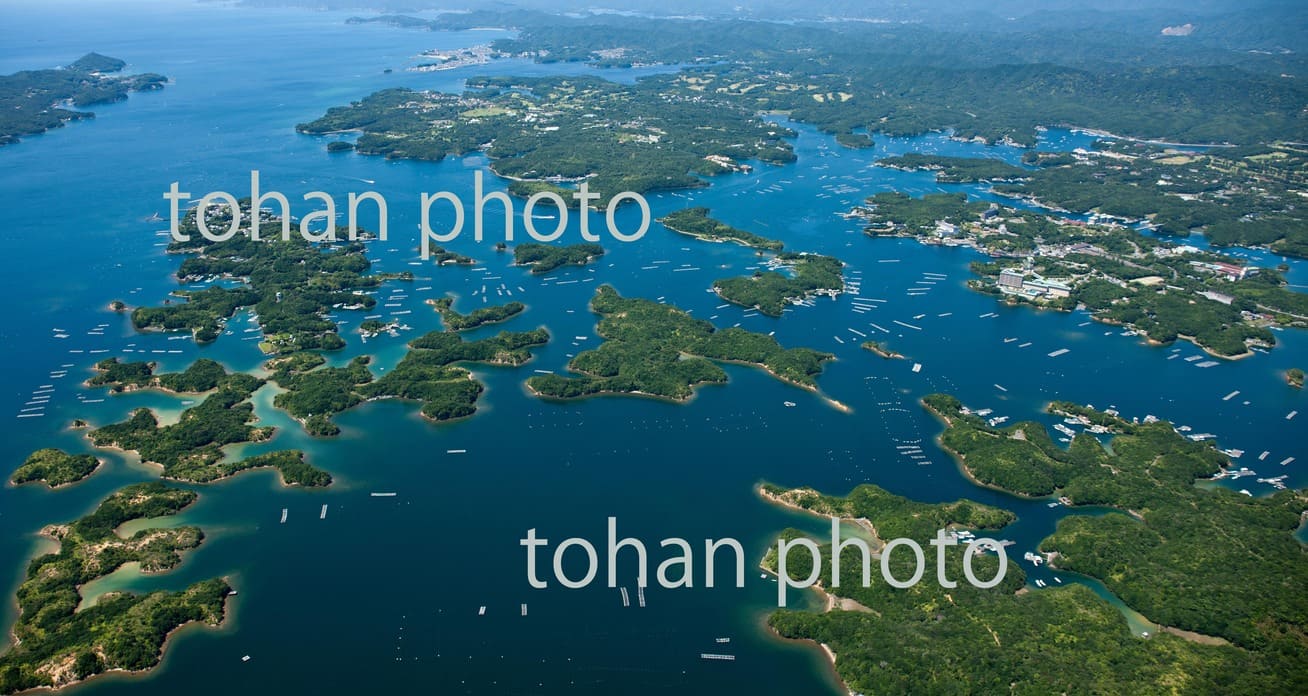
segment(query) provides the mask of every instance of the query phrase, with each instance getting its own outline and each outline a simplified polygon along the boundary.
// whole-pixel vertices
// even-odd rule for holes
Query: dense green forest
[[[582,243],[564,246],[534,243],[525,243],[514,246],[514,263],[518,265],[530,266],[532,274],[544,274],[563,266],[579,266],[589,264],[606,252],[601,245],[593,243]]]
[[[1026,178],[1031,172],[998,159],[980,158],[944,157],[916,153],[907,154],[883,158],[877,161],[878,166],[907,170],[907,171],[924,170],[935,172],[937,181],[949,183],[1009,181]]]
[[[333,350],[345,347],[335,324],[324,316],[330,309],[365,310],[375,307],[376,299],[364,292],[392,279],[412,279],[412,273],[372,274],[362,241],[312,244],[294,232],[288,240],[280,237],[280,219],[261,214],[259,240],[252,240],[245,231],[224,242],[213,242],[199,235],[193,209],[179,225],[179,231],[191,241],[171,241],[168,252],[188,255],[177,272],[180,284],[216,278],[241,279],[245,284],[230,288],[214,285],[198,291],[178,291],[173,294],[186,301],[179,303],[167,302],[161,307],[141,307],[132,312],[132,322],[139,330],[191,330],[198,344],[212,342],[224,331],[225,323],[239,308],[253,308],[265,336],[259,347],[270,354],[295,352],[301,350]],[[220,207],[206,217],[211,229],[225,229],[230,222],[230,211]],[[241,200],[243,219],[249,219],[249,200]]]
[[[468,314],[462,314],[453,309],[454,297],[445,297],[429,301],[440,315],[447,330],[452,331],[461,331],[473,329],[488,324],[503,322],[523,312],[527,308],[523,303],[515,301],[500,305],[479,308]]]
[[[494,172],[506,178],[540,184],[587,180],[590,191],[601,195],[596,205],[603,209],[611,196],[628,190],[636,193],[704,186],[703,177],[733,170],[733,162],[749,159],[780,163],[794,160],[786,129],[758,118],[753,108],[701,95],[670,90],[668,78],[650,78],[629,86],[591,77],[493,77],[468,80],[469,92],[462,95],[394,89],[379,91],[347,106],[330,108],[322,118],[296,126],[300,132],[317,134],[359,129],[358,153],[435,161],[484,149]],[[535,190],[518,185],[513,192],[521,196]]]
[[[1217,638],[1194,642],[1164,632],[1144,640],[1133,636],[1120,612],[1082,585],[1067,584],[1031,591],[1022,588],[1022,571],[1010,558],[1009,572],[999,587],[983,591],[964,582],[947,591],[929,578],[904,591],[875,580],[864,588],[857,553],[849,548],[842,557],[840,589],[833,589],[829,564],[821,573],[823,588],[845,600],[823,614],[782,609],[771,616],[768,624],[784,637],[815,640],[832,647],[839,676],[857,693],[965,692],[1019,689],[1021,693],[1174,693],[1180,683],[1186,692],[1259,694],[1303,691],[1308,679],[1308,648],[1300,629],[1308,618],[1308,602],[1294,589],[1308,582],[1302,547],[1292,535],[1308,502],[1301,494],[1286,491],[1268,498],[1249,498],[1228,490],[1197,487],[1194,480],[1214,474],[1228,462],[1211,444],[1191,442],[1162,422],[1138,424],[1093,409],[1056,402],[1050,411],[1110,428],[1116,435],[1107,450],[1088,434],[1077,435],[1067,451],[1056,446],[1038,422],[993,429],[949,395],[926,396],[925,405],[946,421],[941,445],[959,455],[968,471],[984,482],[1026,495],[1060,491],[1076,505],[1106,505],[1121,511],[1101,516],[1070,515],[1040,547],[1054,567],[1092,575],[1151,621]],[[965,501],[935,505],[909,501],[872,486],[859,486],[844,498],[765,485],[766,496],[826,516],[867,520],[880,538],[907,537],[923,542],[948,525],[991,529],[1012,520],[1011,514]],[[812,567],[806,553],[788,555],[788,574],[802,579]],[[912,575],[911,563],[907,554],[890,558],[897,578]],[[958,553],[946,556],[947,578],[962,577]],[[770,551],[764,564],[775,570],[775,551]],[[823,558],[830,558],[830,544],[822,546]],[[789,529],[783,539],[802,535]]]
[[[695,319],[681,309],[644,299],[622,297],[611,285],[600,286],[591,302],[591,310],[601,317],[596,332],[605,340],[598,348],[580,353],[569,362],[568,369],[580,376],[538,375],[529,378],[527,384],[538,395],[556,398],[573,398],[596,394],[639,394],[682,400],[690,398],[699,385],[726,383],[727,375],[713,360],[737,362],[761,367],[782,380],[815,390],[815,377],[822,372],[822,364],[835,356],[806,348],[784,349],[773,337],[736,328],[720,330],[707,321]]]
[[[181,552],[198,547],[204,535],[197,527],[149,527],[123,539],[115,530],[127,521],[175,515],[195,501],[198,494],[153,482],[131,485],[111,495],[92,512],[71,524],[48,526],[41,533],[59,542],[59,550],[33,559],[16,595],[20,614],[12,630],[17,642],[0,657],[0,695],[41,687],[61,687],[110,670],[145,671],[158,664],[165,638],[182,625],[195,622],[217,625],[224,619],[229,586],[222,578],[198,582],[180,591],[157,591],[142,595],[122,591],[106,595],[90,606],[82,608],[81,586],[111,573],[128,563],[138,563],[145,573],[174,569],[181,561]]]
[[[63,125],[68,121],[94,118],[93,112],[75,110],[66,106],[83,107],[125,99],[130,92],[162,89],[167,81],[167,77],[151,73],[126,76],[112,75],[126,67],[123,61],[91,52],[63,69],[27,70],[0,77],[0,146],[18,142],[20,136],[38,134]]]
[[[518,35],[492,44],[504,55],[527,56],[543,62],[582,61],[598,65],[625,66],[641,63],[687,64],[710,79],[697,85],[705,94],[734,96],[737,102],[760,110],[783,111],[839,136],[853,147],[866,144],[861,128],[894,134],[915,134],[930,130],[951,130],[960,137],[1034,144],[1037,127],[1071,125],[1099,128],[1125,135],[1186,141],[1251,143],[1279,139],[1304,140],[1308,127],[1301,110],[1306,90],[1302,79],[1289,79],[1303,61],[1282,51],[1232,50],[1227,44],[1131,35],[1134,25],[1110,32],[1102,27],[1112,16],[1099,13],[1070,40],[1063,29],[975,31],[974,21],[962,32],[957,27],[929,28],[916,23],[708,21],[590,15],[562,16],[509,10],[425,20],[409,17],[376,18],[409,26],[442,29],[466,28],[475,16],[489,26],[517,26]]]
[[[756,271],[750,275],[714,280],[713,289],[725,300],[745,307],[754,308],[769,316],[779,317],[788,304],[804,299],[815,293],[822,292],[839,293],[845,288],[842,273],[844,264],[837,258],[815,254],[782,252],[769,262],[769,268],[784,269],[787,273],[778,270]]]
[[[250,397],[264,381],[239,372],[228,376],[222,385],[200,403],[182,411],[176,423],[161,426],[155,415],[147,408],[136,409],[128,420],[94,429],[88,435],[94,445],[101,447],[114,447],[138,453],[143,461],[161,465],[164,478],[195,482],[210,482],[256,468],[271,467],[278,470],[287,485],[324,486],[331,484],[330,475],[307,464],[299,451],[279,452],[237,460],[227,457],[221,449],[230,444],[265,441],[272,435],[273,427],[257,427],[252,424],[256,419]]]
[[[706,241],[717,242],[727,241],[763,250],[779,252],[783,249],[783,243],[748,231],[735,228],[710,217],[708,207],[694,207],[672,212],[658,220],[668,229]]]
[[[134,388],[154,388],[175,393],[203,393],[226,387],[252,392],[262,383],[254,376],[243,373],[230,373],[219,363],[209,358],[199,358],[182,372],[174,373],[154,374],[157,364],[150,362],[123,362],[116,358],[106,358],[95,365],[96,374],[86,382],[90,386],[108,386],[112,392],[118,393]]]
[[[1107,449],[1088,433],[1077,434],[1066,451],[1053,443],[1043,425],[1028,421],[997,430],[967,412],[954,396],[931,395],[923,403],[947,424],[940,445],[960,458],[961,465],[980,482],[1022,495],[1046,495],[1058,492],[1076,504],[1114,507],[1123,514],[1065,517],[1040,549],[1057,555],[1054,565],[1099,578],[1130,606],[1155,622],[1222,638],[1247,649],[1263,652],[1269,661],[1285,661],[1280,668],[1297,664],[1301,680],[1308,672],[1308,646],[1298,628],[1308,623],[1308,599],[1292,589],[1308,582],[1302,546],[1292,537],[1308,504],[1304,495],[1289,490],[1256,499],[1222,487],[1197,487],[1194,481],[1220,473],[1230,460],[1213,443],[1188,440],[1163,421],[1135,423],[1089,409],[1056,402],[1050,410],[1102,425],[1115,434]]]
[[[285,410],[306,426],[307,431],[316,436],[334,436],[340,432],[332,417],[368,400],[394,398],[422,402],[421,413],[432,420],[442,421],[471,416],[476,410],[476,403],[484,387],[468,370],[456,363],[475,362],[492,365],[517,366],[531,360],[530,348],[546,344],[550,337],[545,329],[527,332],[502,332],[494,336],[474,341],[466,341],[454,331],[435,331],[411,341],[408,352],[395,367],[377,379],[368,368],[369,356],[357,356],[346,367],[323,367],[324,359],[312,353],[300,353],[274,359],[266,365],[273,373],[272,379],[285,390],[274,398],[274,405]]]
[[[97,457],[87,454],[74,455],[55,448],[44,448],[32,453],[12,475],[10,481],[16,485],[40,481],[53,488],[80,481],[88,477],[98,469],[101,463]]]

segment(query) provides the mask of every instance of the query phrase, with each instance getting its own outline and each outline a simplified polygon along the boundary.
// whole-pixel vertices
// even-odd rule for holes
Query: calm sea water
[[[1272,353],[1204,369],[1189,344],[1154,349],[1084,316],[1005,308],[964,288],[973,252],[868,238],[839,214],[875,191],[959,190],[995,199],[975,186],[938,186],[929,175],[875,168],[874,159],[910,151],[1019,159],[1020,150],[960,143],[941,136],[878,140],[873,150],[850,151],[796,123],[798,164],[717,178],[709,189],[650,197],[655,216],[689,205],[707,205],[725,222],[784,240],[788,248],[839,255],[861,291],[772,319],[721,304],[705,288],[727,273],[747,273],[756,260],[747,248],[699,243],[655,226],[640,244],[618,245],[595,266],[534,278],[485,246],[464,240],[448,246],[482,261],[474,269],[414,266],[418,192],[451,190],[469,200],[480,157],[421,164],[325,153],[323,139],[297,135],[292,128],[328,108],[388,86],[457,90],[468,75],[586,73],[630,81],[642,73],[516,62],[438,73],[405,72],[422,50],[481,44],[503,32],[431,33],[342,24],[347,14],[152,4],[89,9],[43,4],[0,9],[0,72],[60,65],[92,49],[175,79],[166,90],[95,109],[98,117],[0,150],[6,272],[0,282],[12,309],[1,328],[0,391],[13,417],[43,384],[55,388],[45,417],[8,420],[0,452],[7,472],[38,446],[88,451],[84,439],[63,427],[74,417],[108,424],[145,405],[175,418],[185,401],[155,393],[111,397],[78,386],[102,357],[147,358],[175,370],[204,355],[245,370],[263,362],[243,314],[213,346],[133,332],[126,318],[105,311],[109,300],[157,304],[176,286],[153,213],[167,213],[160,195],[175,179],[188,191],[242,190],[256,167],[266,187],[290,193],[378,190],[391,202],[391,240],[371,245],[380,270],[413,270],[420,279],[382,290],[413,331],[360,344],[357,314],[341,314],[349,347],[336,362],[367,350],[385,370],[403,357],[405,341],[440,325],[423,300],[452,291],[464,311],[517,298],[530,305],[524,316],[473,335],[548,326],[555,339],[522,369],[474,368],[488,386],[476,418],[440,426],[423,422],[410,404],[378,403],[341,415],[342,437],[314,441],[272,406],[270,389],[255,395],[260,418],[281,428],[273,441],[233,453],[300,447],[338,480],[329,491],[287,491],[266,471],[198,489],[201,502],[168,524],[200,524],[209,536],[176,572],[143,577],[128,568],[85,589],[88,597],[112,589],[174,588],[215,575],[228,575],[240,592],[223,630],[188,630],[171,643],[163,667],[145,678],[102,678],[84,692],[229,693],[234,689],[330,693],[426,688],[451,693],[667,692],[835,692],[818,652],[771,638],[758,628],[775,600],[775,585],[752,568],[778,529],[795,525],[822,532],[822,523],[766,506],[751,491],[761,479],[840,493],[866,481],[921,500],[973,499],[1009,507],[1022,518],[1003,534],[1031,550],[1067,511],[973,487],[930,442],[940,428],[915,403],[924,394],[943,390],[1015,420],[1035,417],[1055,397],[1171,419],[1247,452],[1239,463],[1303,486],[1304,439],[1289,411],[1308,411],[1308,398],[1284,385],[1279,372],[1308,363],[1308,339],[1288,331]],[[821,379],[822,391],[854,409],[847,415],[756,370],[729,366],[730,385],[705,389],[687,406],[626,397],[550,404],[527,396],[521,384],[534,370],[562,370],[570,356],[598,342],[586,303],[601,282],[632,296],[663,298],[717,324],[775,333],[785,346],[810,345],[839,355]],[[647,608],[624,607],[617,589],[531,590],[518,541],[529,527],[553,541],[580,535],[602,544],[609,515],[653,548],[664,537],[740,539],[748,551],[746,589],[647,590]],[[132,458],[102,453],[111,464],[84,484],[63,491],[0,488],[0,591],[11,596],[46,524],[74,519],[121,485],[158,476]],[[911,359],[888,362],[859,349],[857,332],[881,338]],[[1062,150],[1089,144],[1086,136],[1051,130],[1045,146]],[[895,445],[920,440],[933,457],[927,466],[898,455]],[[735,663],[702,662],[700,652],[734,652]],[[1259,495],[1272,490],[1249,477],[1234,483]],[[886,301],[864,315],[852,310],[868,297]],[[1291,282],[1305,279],[1303,263],[1292,264]],[[620,582],[634,590],[628,564]],[[15,619],[7,601],[0,624]]]

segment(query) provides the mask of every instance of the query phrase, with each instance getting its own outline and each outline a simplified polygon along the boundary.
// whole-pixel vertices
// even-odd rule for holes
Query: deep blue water
[[[171,644],[163,666],[149,677],[93,681],[86,692],[227,693],[236,690],[336,693],[423,688],[452,693],[819,691],[834,688],[817,651],[769,638],[758,626],[775,600],[775,586],[752,569],[777,530],[791,525],[823,532],[823,523],[768,507],[751,490],[761,479],[840,493],[866,481],[921,500],[974,499],[1011,508],[1022,518],[1002,535],[1031,550],[1066,511],[974,487],[931,442],[940,427],[915,404],[925,394],[942,390],[1013,419],[1041,418],[1041,405],[1055,398],[1118,408],[1127,417],[1151,414],[1219,435],[1223,446],[1247,450],[1239,463],[1302,486],[1308,451],[1292,410],[1308,411],[1308,398],[1284,385],[1280,372],[1308,363],[1308,336],[1284,331],[1272,353],[1204,369],[1190,344],[1154,349],[1084,316],[1004,308],[964,287],[973,252],[867,238],[839,214],[876,191],[962,190],[987,198],[977,187],[937,185],[930,175],[877,168],[875,158],[911,151],[1018,159],[1021,150],[956,142],[943,135],[878,140],[874,150],[851,151],[796,123],[798,164],[715,178],[710,188],[649,197],[655,217],[688,205],[708,205],[725,222],[783,240],[790,249],[833,253],[847,262],[861,292],[769,318],[722,304],[705,288],[727,273],[745,273],[756,261],[750,249],[696,242],[655,225],[639,244],[615,244],[596,265],[535,277],[467,238],[447,246],[481,260],[474,269],[415,266],[418,192],[450,190],[469,200],[480,157],[425,164],[325,153],[323,139],[295,134],[293,125],[388,85],[455,90],[469,74],[582,72],[630,81],[635,73],[519,62],[423,75],[402,70],[422,50],[472,45],[501,35],[490,31],[444,34],[342,24],[348,14],[152,4],[89,9],[43,4],[0,9],[0,73],[63,64],[92,49],[174,78],[166,90],[95,108],[98,117],[0,150],[0,197],[5,213],[3,290],[13,309],[1,327],[0,392],[15,415],[45,383],[55,386],[45,417],[10,420],[0,453],[10,470],[37,446],[89,449],[79,434],[62,428],[74,417],[109,423],[146,404],[175,415],[182,400],[151,393],[112,397],[78,387],[101,357],[147,357],[175,370],[204,355],[241,370],[263,362],[243,315],[210,347],[136,332],[104,306],[112,299],[152,305],[177,286],[152,212],[167,213],[160,195],[173,180],[191,192],[248,188],[249,169],[260,169],[264,186],[290,193],[378,190],[391,202],[391,239],[371,245],[380,270],[413,270],[420,279],[382,290],[413,330],[362,344],[353,331],[363,314],[341,313],[349,348],[337,362],[366,349],[385,370],[403,356],[404,342],[440,325],[423,300],[453,291],[462,310],[518,298],[530,305],[523,317],[473,334],[547,326],[555,339],[522,369],[474,368],[488,386],[476,418],[435,427],[404,403],[374,403],[340,416],[341,438],[315,442],[272,406],[269,389],[255,395],[259,416],[281,429],[273,441],[237,452],[300,447],[338,480],[329,491],[286,491],[265,471],[202,487],[200,503],[170,523],[199,523],[209,536],[176,572],[147,577],[119,572],[95,590],[172,588],[215,575],[229,575],[240,591],[230,623],[220,631],[190,630]],[[854,409],[842,415],[815,396],[743,367],[728,367],[730,385],[705,389],[687,406],[626,397],[551,404],[528,396],[521,384],[535,369],[562,371],[570,356],[598,342],[586,302],[601,282],[632,296],[663,298],[723,327],[737,325],[838,354],[820,381],[823,392]],[[648,590],[648,608],[623,608],[616,588],[531,590],[518,541],[529,527],[553,541],[579,535],[602,543],[608,515],[618,516],[620,532],[656,545],[661,538],[738,537],[748,550],[746,589]],[[107,469],[68,491],[0,488],[0,590],[11,596],[44,525],[80,516],[115,488],[158,475],[132,459],[107,453]],[[886,361],[859,349],[856,331],[887,340],[910,360]],[[932,456],[925,466],[898,455],[895,445],[919,440]],[[1046,147],[1085,147],[1090,137],[1051,130]],[[728,635],[735,663],[701,662]],[[1233,484],[1259,494],[1272,490],[1249,477]],[[870,298],[886,301],[862,315],[853,310]],[[629,207],[618,214],[625,229],[634,225]],[[370,491],[395,491],[395,499],[370,498]]]

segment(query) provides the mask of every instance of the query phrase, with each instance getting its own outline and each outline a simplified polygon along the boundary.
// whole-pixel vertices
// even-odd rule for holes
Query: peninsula
[[[62,68],[24,71],[0,77],[0,146],[17,143],[22,136],[39,134],[62,126],[70,121],[92,119],[95,113],[72,109],[125,99],[130,92],[160,90],[167,83],[167,77],[152,73],[122,76],[117,74],[127,65],[124,61],[94,53],[90,53]]]
[[[927,580],[903,591],[878,582],[864,588],[853,552],[841,565],[841,586],[833,589],[829,566],[821,570],[821,590],[829,596],[825,614],[781,609],[768,622],[781,636],[822,643],[845,685],[853,692],[910,693],[929,683],[941,689],[1009,689],[1013,684],[1050,693],[1118,693],[1128,683],[1133,691],[1168,691],[1179,679],[1196,691],[1231,691],[1230,675],[1240,674],[1239,692],[1260,693],[1296,690],[1308,665],[1308,653],[1295,627],[1304,625],[1308,602],[1288,588],[1308,582],[1301,546],[1292,536],[1308,503],[1302,494],[1284,491],[1268,498],[1250,498],[1223,488],[1198,487],[1195,480],[1224,474],[1227,458],[1210,443],[1193,442],[1162,421],[1135,422],[1089,408],[1057,403],[1049,408],[1082,426],[1116,434],[1108,450],[1089,434],[1078,434],[1067,451],[1053,444],[1039,423],[1022,423],[998,431],[948,395],[930,395],[923,403],[946,424],[941,441],[977,479],[1012,493],[1040,495],[1057,490],[1073,505],[1103,505],[1115,511],[1105,515],[1067,515],[1039,548],[1052,567],[1096,577],[1131,607],[1163,627],[1146,641],[1132,635],[1121,613],[1083,585],[1071,583],[1025,588],[1022,569],[1010,559],[1009,573],[998,587],[984,591],[964,583],[947,590]],[[871,527],[879,537],[930,538],[939,527],[992,528],[1012,519],[1009,513],[966,501],[944,504],[915,503],[864,485],[841,498],[768,485],[761,492],[769,500]],[[805,554],[796,554],[790,574],[802,578],[812,569]],[[898,578],[913,572],[906,555],[890,560]],[[949,578],[962,575],[956,553],[946,558]],[[783,539],[803,535],[788,529]]]
[[[1010,303],[1067,311],[1082,307],[1096,320],[1142,334],[1155,345],[1187,339],[1218,358],[1248,357],[1254,348],[1269,349],[1277,342],[1270,327],[1308,327],[1308,296],[1289,288],[1283,276],[1274,269],[1253,267],[1233,257],[1143,234],[1115,219],[1096,217],[1088,223],[1053,214],[967,201],[964,194],[928,194],[918,199],[896,192],[877,193],[852,212],[866,221],[867,236],[910,236],[925,244],[973,247],[991,258],[971,263],[971,270],[980,277],[969,282],[970,288]]]

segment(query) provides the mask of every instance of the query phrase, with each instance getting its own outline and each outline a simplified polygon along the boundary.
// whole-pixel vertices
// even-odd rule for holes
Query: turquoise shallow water
[[[1308,362],[1308,336],[1285,332],[1272,353],[1204,369],[1179,358],[1201,354],[1189,345],[1153,349],[1083,316],[1003,308],[963,287],[972,252],[868,238],[838,214],[877,190],[987,192],[872,166],[876,157],[913,151],[1018,159],[1020,150],[960,143],[939,135],[878,141],[873,151],[846,151],[810,128],[796,124],[798,164],[717,178],[709,189],[649,197],[655,216],[688,205],[707,205],[725,222],[784,240],[788,248],[836,254],[861,281],[861,297],[887,300],[865,315],[853,313],[855,298],[825,299],[775,320],[721,304],[704,288],[755,263],[749,249],[695,242],[655,226],[641,243],[617,245],[596,265],[533,278],[488,248],[463,240],[449,246],[482,261],[474,268],[413,267],[419,191],[451,190],[470,200],[476,157],[433,164],[324,153],[323,140],[294,134],[294,124],[387,85],[456,90],[470,74],[587,72],[630,81],[636,73],[520,63],[421,75],[401,70],[423,49],[483,43],[497,32],[439,34],[343,24],[344,14],[147,5],[79,11],[47,5],[1,10],[0,72],[65,63],[93,49],[174,78],[167,90],[96,108],[98,117],[0,150],[6,272],[0,282],[14,309],[1,329],[0,390],[14,414],[46,383],[55,388],[45,417],[8,420],[0,458],[10,469],[37,446],[87,447],[62,426],[76,416],[107,424],[144,405],[176,413],[180,400],[146,392],[113,398],[77,387],[102,356],[148,357],[174,370],[203,355],[246,370],[262,362],[243,316],[212,346],[134,333],[125,318],[104,311],[109,299],[155,304],[176,286],[152,212],[167,213],[159,196],[172,180],[191,191],[242,190],[253,167],[283,192],[381,190],[392,203],[391,240],[371,247],[380,270],[415,270],[417,282],[392,286],[412,331],[362,344],[350,330],[363,316],[343,313],[349,356],[366,349],[386,369],[403,356],[403,341],[439,325],[422,300],[454,291],[462,309],[518,298],[531,308],[502,328],[548,327],[555,338],[523,369],[474,368],[488,385],[478,416],[438,427],[422,421],[412,405],[378,402],[340,416],[341,438],[315,442],[272,406],[269,390],[255,396],[259,415],[281,429],[273,441],[244,451],[301,446],[339,481],[330,491],[286,491],[267,471],[200,488],[201,502],[171,523],[199,523],[209,535],[175,572],[145,578],[123,571],[99,583],[96,590],[174,588],[202,578],[228,574],[240,591],[230,624],[220,631],[189,630],[171,644],[163,667],[148,677],[93,681],[86,692],[227,693],[234,689],[328,693],[425,688],[453,693],[663,693],[669,689],[814,693],[835,688],[817,651],[771,639],[757,627],[775,600],[775,585],[748,569],[746,589],[649,590],[647,608],[623,608],[617,589],[531,590],[518,540],[532,526],[551,541],[574,535],[602,541],[606,516],[651,545],[668,536],[740,538],[751,569],[776,531],[790,525],[823,532],[823,524],[765,505],[751,491],[760,479],[840,493],[865,480],[925,501],[968,497],[1009,507],[1022,518],[1003,534],[1030,550],[1066,511],[972,487],[930,442],[940,429],[915,400],[937,390],[1015,419],[1039,418],[1042,404],[1057,397],[1172,419],[1247,451],[1240,463],[1301,486],[1308,453],[1290,410],[1308,411],[1308,398],[1284,385],[1279,372]],[[846,415],[755,370],[729,366],[730,385],[705,389],[687,406],[626,397],[551,404],[527,396],[521,382],[536,369],[561,370],[571,355],[596,342],[586,300],[605,281],[627,295],[664,298],[722,326],[739,325],[839,355],[820,381],[824,392],[854,409]],[[68,491],[0,488],[0,590],[11,596],[44,525],[82,515],[113,489],[158,473],[112,453],[106,470]],[[885,338],[910,361],[885,361],[861,350],[852,330]],[[920,440],[933,457],[925,467],[898,455],[894,445]],[[1050,131],[1047,147],[1086,146],[1086,136]],[[701,662],[728,635],[735,663]],[[1251,477],[1234,483],[1257,494],[1271,490]],[[1293,263],[1291,281],[1303,282],[1303,263]]]

